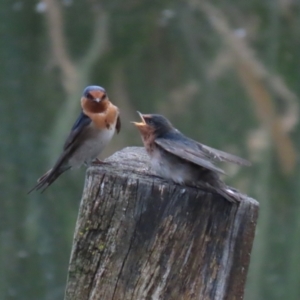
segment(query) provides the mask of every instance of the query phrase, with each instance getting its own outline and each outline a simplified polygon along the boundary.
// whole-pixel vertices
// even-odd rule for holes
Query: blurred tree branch
[[[46,13],[46,18],[50,41],[52,48],[53,55],[60,70],[62,75],[62,85],[66,94],[64,101],[61,108],[58,112],[57,119],[54,123],[51,139],[51,145],[48,149],[51,163],[60,151],[61,144],[67,130],[74,121],[79,105],[78,101],[81,93],[84,87],[89,84],[89,78],[95,63],[104,53],[107,45],[108,17],[104,9],[93,7],[94,15],[94,33],[85,53],[78,63],[72,60],[70,53],[67,48],[66,37],[64,34],[64,26],[63,21],[62,8],[57,0],[45,0],[47,6]]]
[[[44,0],[47,6],[46,13],[46,18],[52,52],[55,60],[62,73],[62,83],[65,90],[70,95],[74,90],[76,86],[78,79],[78,75],[77,71],[76,66],[72,60],[68,52],[66,44],[66,40],[63,31],[63,18],[60,6],[56,0]]]
[[[205,13],[214,29],[221,37],[226,47],[226,56],[217,58],[225,68],[229,65],[223,61],[227,57],[234,65],[241,81],[255,105],[258,118],[268,129],[274,142],[282,171],[286,174],[290,174],[294,169],[296,162],[296,151],[288,133],[295,126],[298,121],[298,107],[296,95],[288,89],[284,82],[279,76],[275,76],[268,71],[263,64],[254,57],[252,49],[246,44],[245,40],[236,36],[229,26],[224,14],[218,9],[209,3],[203,1],[191,0],[190,3],[196,9]],[[271,95],[278,96],[285,101],[287,109],[285,114],[278,116],[275,105]]]

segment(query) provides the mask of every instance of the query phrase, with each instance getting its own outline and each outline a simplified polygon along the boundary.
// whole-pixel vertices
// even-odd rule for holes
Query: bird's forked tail
[[[37,191],[41,189],[43,193],[60,175],[72,167],[69,166],[67,167],[60,166],[59,168],[54,168],[49,170],[37,180],[37,184],[28,192],[28,194],[35,190]]]

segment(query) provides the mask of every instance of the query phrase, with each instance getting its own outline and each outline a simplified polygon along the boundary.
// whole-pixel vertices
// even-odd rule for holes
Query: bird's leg
[[[107,164],[108,165],[112,163],[108,162],[105,162],[99,159],[100,158],[95,158],[92,162],[93,165],[103,165]]]

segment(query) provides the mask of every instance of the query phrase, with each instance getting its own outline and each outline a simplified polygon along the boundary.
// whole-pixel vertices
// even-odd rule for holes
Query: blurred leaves
[[[259,60],[254,56],[253,51],[247,44],[245,40],[240,34],[245,34],[240,30],[241,33],[234,31],[230,28],[224,15],[215,7],[205,2],[199,1],[197,7],[205,12],[215,30],[219,34],[225,45],[226,49],[225,51],[226,55],[219,56],[217,61],[222,66],[229,67],[229,64],[236,69],[241,81],[253,102],[255,107],[255,111],[261,123],[268,128],[273,139],[276,148],[283,172],[287,174],[291,174],[295,168],[296,162],[296,151],[288,134],[295,126],[298,121],[298,105],[296,95],[287,87],[282,79],[277,75],[270,74]],[[278,96],[285,101],[287,113],[280,118],[277,113],[276,104],[273,99]],[[215,62],[215,69],[217,67]]]
[[[0,250],[0,299],[62,299],[71,244],[84,177],[84,170],[68,172],[44,194],[27,197],[26,192],[57,157],[61,150],[61,146],[80,109],[79,101],[83,88],[90,83],[104,86],[113,102],[121,108],[122,130],[105,151],[104,156],[127,145],[141,145],[140,137],[129,121],[137,118],[135,111],[163,113],[184,133],[208,145],[251,159],[255,163],[251,169],[236,169],[225,166],[231,177],[225,178],[228,183],[261,201],[260,218],[253,252],[246,300],[282,299],[283,295],[292,300],[300,297],[298,264],[300,239],[298,216],[300,212],[297,154],[300,145],[298,124],[300,71],[298,59],[299,45],[299,5],[292,1],[202,1],[198,0],[180,1],[71,1],[47,0],[39,2],[30,0],[12,3],[5,1],[0,3],[2,15],[0,26],[1,47],[0,52],[1,67],[0,72],[1,155]]]

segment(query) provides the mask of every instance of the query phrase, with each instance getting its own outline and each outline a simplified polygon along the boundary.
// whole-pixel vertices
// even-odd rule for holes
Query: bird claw
[[[93,163],[91,164],[96,165],[110,165],[111,163],[110,162],[106,162],[101,160],[97,158],[91,162]]]

